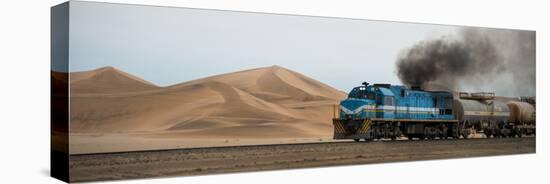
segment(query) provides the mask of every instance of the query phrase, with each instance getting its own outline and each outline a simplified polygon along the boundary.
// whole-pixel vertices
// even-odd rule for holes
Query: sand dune
[[[75,152],[93,152],[94,139],[100,136],[116,134],[118,141],[132,141],[119,139],[140,137],[141,142],[144,137],[156,140],[155,144],[163,143],[158,139],[182,140],[180,145],[166,144],[167,147],[174,146],[181,147],[187,139],[194,141],[194,147],[202,139],[207,140],[203,146],[209,146],[213,139],[258,139],[311,138],[330,137],[332,130],[331,126],[332,106],[345,96],[345,94],[320,82],[293,71],[277,66],[273,66],[219,75],[178,84],[166,87],[158,87],[146,81],[111,67],[102,68],[91,71],[70,74],[71,94],[71,143],[83,143],[70,148]],[[100,146],[108,146],[105,140]],[[115,147],[105,150],[119,150]],[[159,145],[153,145],[156,149]],[[141,149],[147,149],[146,145]]]
[[[116,93],[133,92],[140,91],[157,89],[158,87],[153,84],[149,82],[132,75],[116,69],[112,67],[105,67],[90,71],[78,72],[74,72],[70,74],[70,85],[71,94],[106,93]]]

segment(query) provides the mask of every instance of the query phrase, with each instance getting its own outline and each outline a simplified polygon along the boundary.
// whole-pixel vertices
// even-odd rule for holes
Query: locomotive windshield
[[[360,86],[355,88],[349,93],[348,98],[369,99],[372,100],[374,99],[374,94],[372,92],[368,92],[366,87],[364,86]]]

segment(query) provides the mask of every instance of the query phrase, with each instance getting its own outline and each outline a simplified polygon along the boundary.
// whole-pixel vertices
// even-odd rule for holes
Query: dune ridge
[[[101,94],[106,93],[117,93],[132,92],[150,90],[158,89],[159,87],[151,83],[140,78],[114,68],[115,67],[103,67],[98,69],[90,71],[78,72],[72,72],[69,76],[71,93],[78,94],[97,93]]]

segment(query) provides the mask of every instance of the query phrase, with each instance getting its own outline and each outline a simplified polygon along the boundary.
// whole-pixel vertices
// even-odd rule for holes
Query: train
[[[348,94],[347,98],[341,101],[333,110],[334,139],[352,139],[358,142],[362,140],[366,141],[384,139],[394,140],[405,137],[410,140],[437,139],[466,139],[475,137],[494,138],[519,137],[536,134],[536,124],[534,98],[520,98],[497,97],[494,93],[482,92],[474,93],[427,90],[421,88],[387,84],[370,84],[365,82],[360,86],[353,88]]]

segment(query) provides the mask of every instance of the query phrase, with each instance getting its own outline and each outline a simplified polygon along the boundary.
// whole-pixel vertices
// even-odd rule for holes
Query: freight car
[[[460,93],[456,95],[447,91],[425,91],[418,88],[408,88],[404,86],[396,86],[388,84],[376,84],[370,85],[366,82],[361,86],[355,87],[350,92],[347,99],[341,101],[337,113],[335,108],[333,121],[334,129],[334,139],[352,139],[356,141],[388,138],[393,140],[399,137],[405,136],[409,139],[425,139],[468,138],[477,133],[484,133],[489,137],[499,137],[520,136],[525,133],[534,132],[534,117],[524,117],[534,114],[534,110],[529,108],[529,104],[522,102],[507,103],[502,101],[494,100],[494,93]],[[514,109],[511,113],[510,109]]]
[[[535,133],[534,118],[534,107],[528,103],[506,99],[497,99],[493,93],[468,93],[460,92],[454,100],[454,106],[453,110],[456,118],[459,122],[460,126],[459,129],[463,137],[466,138],[473,136],[471,134],[482,133],[488,138],[495,137],[520,137],[525,134],[529,135]]]
[[[517,127],[520,129],[521,133],[520,135],[535,135],[536,133],[536,126],[535,121],[536,119],[535,114],[535,110],[534,101],[531,102],[533,103],[525,102],[512,101],[507,103],[510,112],[510,116],[509,121],[515,124],[513,125]]]

